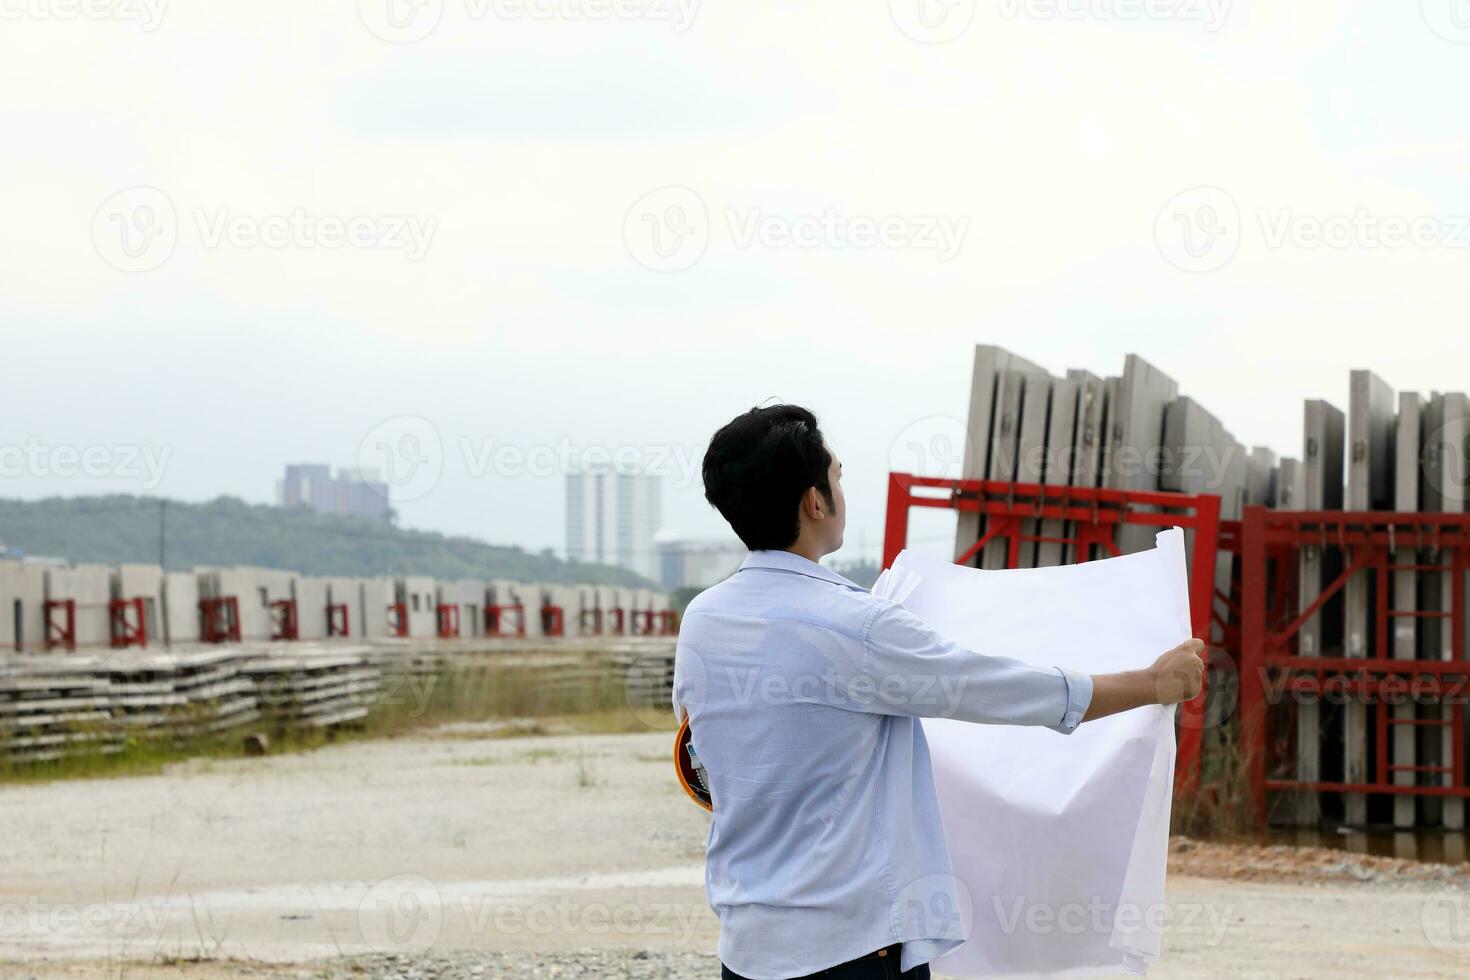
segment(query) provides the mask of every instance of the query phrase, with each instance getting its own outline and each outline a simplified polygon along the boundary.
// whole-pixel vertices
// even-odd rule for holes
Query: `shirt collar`
[[[739,570],[756,569],[773,570],[803,575],[860,592],[869,591],[840,575],[824,567],[805,558],[787,551],[771,550],[759,550],[751,552]]]

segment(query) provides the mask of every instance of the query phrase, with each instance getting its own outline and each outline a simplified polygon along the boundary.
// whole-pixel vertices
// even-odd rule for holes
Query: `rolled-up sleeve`
[[[1040,726],[1068,735],[1080,724],[1093,696],[1093,681],[1088,674],[1055,667],[1037,666],[1009,657],[981,653],[947,641],[898,604],[884,603],[872,614],[864,634],[863,687],[870,695],[863,708],[879,713],[923,717],[941,717],[978,723]]]

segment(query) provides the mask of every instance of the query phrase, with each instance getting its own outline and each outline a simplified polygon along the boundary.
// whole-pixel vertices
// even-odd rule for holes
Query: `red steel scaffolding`
[[[1239,630],[1226,635],[1240,670],[1241,747],[1248,764],[1257,823],[1266,823],[1268,791],[1468,797],[1464,754],[1465,696],[1470,685],[1465,646],[1465,574],[1470,562],[1470,515],[1423,512],[1276,511],[1249,505],[1237,527],[1226,528],[1225,544],[1240,556],[1239,591],[1231,600],[1239,612]],[[1328,781],[1273,778],[1284,766],[1280,757],[1290,738],[1267,738],[1283,724],[1288,699],[1303,697],[1322,699],[1330,694],[1363,702],[1372,719],[1368,732],[1366,779]],[[1305,656],[1295,653],[1298,632],[1355,575],[1369,576],[1375,607],[1366,657]],[[1411,618],[1439,621],[1449,632],[1448,660],[1394,659],[1389,624]],[[1393,759],[1390,727],[1401,724],[1447,728],[1452,732],[1449,757],[1434,765],[1416,765]],[[1451,586],[1449,609],[1391,609],[1391,576],[1397,572],[1447,576]],[[1299,611],[1292,595],[1301,553],[1306,548],[1340,552],[1343,571],[1309,605]],[[1417,717],[1395,716],[1392,706],[1411,702],[1439,710],[1420,712]],[[1414,772],[1413,785],[1394,776]],[[1417,556],[1405,563],[1405,550]]]
[[[1074,554],[1120,554],[1115,539],[1120,526],[1135,525],[1163,528],[1177,526],[1194,531],[1190,576],[1191,620],[1195,635],[1209,643],[1219,528],[1219,497],[1214,495],[1084,488],[995,481],[926,477],[890,472],[884,538],[883,567],[888,568],[907,543],[910,508],[925,507],[977,513],[985,516],[985,530],[977,542],[955,560],[967,564],[991,540],[1007,541],[1007,567],[1017,567],[1022,542],[1048,542],[1070,545]],[[1191,792],[1197,784],[1205,694],[1180,707],[1176,791]],[[1059,537],[1027,532],[1028,527],[1040,527],[1042,521],[1060,521],[1072,532]]]

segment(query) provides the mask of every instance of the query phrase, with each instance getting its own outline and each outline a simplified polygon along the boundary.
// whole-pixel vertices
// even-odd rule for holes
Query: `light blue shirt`
[[[902,970],[926,963],[963,942],[963,930],[921,717],[947,717],[976,722],[1044,726],[1066,735],[1079,724],[1093,696],[1090,676],[969,650],[945,641],[897,603],[874,596],[839,575],[787,551],[756,551],[733,576],[694,598],[681,622],[675,670],[674,706],[688,712],[695,749],[707,770],[714,810],[707,848],[706,886],[709,903],[721,921],[719,956],[728,968],[753,980],[784,980],[823,970],[895,943],[903,943]]]

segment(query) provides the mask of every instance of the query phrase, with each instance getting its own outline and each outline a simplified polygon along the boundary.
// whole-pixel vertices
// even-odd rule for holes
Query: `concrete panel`
[[[1015,481],[1025,483],[1041,483],[1045,470],[1046,443],[1050,418],[1050,397],[1052,385],[1056,380],[1048,375],[1035,374],[1024,376],[1016,453]],[[1035,567],[1038,545],[1033,541],[1021,541],[1018,550],[1018,567]],[[1022,522],[1022,535],[1033,538],[1040,532],[1040,521],[1028,520]]]
[[[1075,379],[1053,379],[1050,383],[1050,404],[1045,445],[1043,451],[1041,481],[1049,485],[1067,486],[1071,484],[1073,464],[1076,454],[1076,428],[1080,385]],[[1058,565],[1065,560],[1065,546],[1060,542],[1044,542],[1037,545],[1037,564],[1044,567]],[[1069,532],[1068,523],[1058,520],[1046,520],[1041,523],[1040,531],[1043,537],[1063,537]]]
[[[397,579],[397,589],[398,601],[404,603],[407,610],[410,637],[427,638],[437,636],[437,623],[436,604],[437,592],[435,579],[425,576],[402,576]]]
[[[1023,373],[1044,373],[1038,365],[993,345],[976,345],[973,363],[970,402],[966,426],[967,438],[962,476],[966,478],[991,478],[992,466],[990,458],[992,438],[994,433],[998,389],[1006,370],[1017,370]],[[955,555],[962,554],[972,546],[980,535],[982,523],[979,515],[961,512],[957,516]]]
[[[170,646],[195,643],[201,640],[199,607],[200,591],[199,575],[194,571],[182,572],[168,572],[164,577],[163,621],[165,625],[164,642]]]
[[[164,576],[161,566],[145,564],[124,564],[116,567],[112,575],[112,598],[117,599],[143,598],[144,602],[144,620],[150,647],[163,645],[164,592],[163,587]]]
[[[1013,369],[1006,369],[999,372],[997,379],[993,423],[988,454],[986,477],[991,480],[1013,480],[1016,476],[1022,405],[1027,376],[1024,371]],[[999,569],[1006,567],[1008,542],[998,537],[987,544],[979,557],[978,568]]]
[[[1123,490],[1156,490],[1160,486],[1156,452],[1163,442],[1166,407],[1178,394],[1178,386],[1174,380],[1135,354],[1129,354],[1125,360],[1124,372],[1117,386],[1117,398],[1109,428],[1111,451],[1104,485]],[[1126,554],[1153,547],[1155,530],[1144,527],[1130,526],[1118,529],[1118,547]]]
[[[1276,510],[1296,510],[1303,509],[1302,502],[1305,498],[1305,469],[1300,460],[1295,457],[1283,457],[1279,463],[1275,488],[1275,496],[1271,505]]]
[[[389,627],[388,607],[397,602],[398,590],[397,579],[385,576],[367,578],[360,581],[361,598],[359,602],[362,618],[361,629],[354,623],[354,635],[369,639],[384,639],[392,636]]]
[[[326,613],[325,604],[345,605],[349,639],[356,640],[363,638],[364,625],[362,604],[363,600],[362,587],[367,579],[339,576],[322,577],[326,590],[324,599],[323,618],[325,622]]]
[[[1324,400],[1307,400],[1304,405],[1302,476],[1303,495],[1300,510],[1340,510],[1343,502],[1345,417],[1341,411]],[[1315,702],[1297,704],[1297,779],[1304,781],[1320,781],[1322,735],[1320,706]],[[1340,570],[1340,555],[1309,545],[1302,552],[1299,583],[1299,599],[1301,610],[1315,602],[1325,584],[1335,578]],[[1335,615],[1340,600],[1334,599],[1302,625],[1298,633],[1298,653],[1304,656],[1323,656],[1338,646],[1340,616]],[[1297,825],[1314,826],[1321,822],[1320,800],[1315,792],[1296,793],[1292,814]]]
[[[1424,481],[1421,487],[1424,509],[1457,514],[1466,511],[1466,456],[1470,438],[1470,404],[1461,392],[1431,395],[1424,419],[1424,437],[1421,458]],[[1422,822],[1455,831],[1464,829],[1464,800],[1426,798],[1420,802]],[[1442,765],[1454,757],[1452,728],[1425,727],[1418,743],[1421,764]],[[1421,656],[1438,660],[1453,660],[1454,638],[1446,621],[1426,621],[1421,624]],[[1453,609],[1455,599],[1452,573],[1422,575],[1421,602],[1425,608],[1447,612]],[[1436,720],[1451,720],[1453,708],[1432,710],[1422,713]],[[1431,554],[1436,563],[1449,564],[1453,554],[1443,551]],[[1439,777],[1430,777],[1426,782],[1437,783]]]
[[[27,652],[44,652],[45,633],[43,604],[46,596],[46,566],[4,559],[0,564],[0,634],[0,642],[4,648]]]
[[[1255,446],[1250,448],[1247,458],[1247,473],[1245,493],[1245,504],[1270,506],[1275,497],[1274,476],[1277,463],[1276,454],[1267,447]]]
[[[528,638],[539,638],[544,635],[543,624],[543,609],[548,599],[548,592],[549,586],[541,583],[523,583],[520,588],[526,607],[526,634]]]
[[[46,578],[46,599],[53,601],[70,599],[75,601],[75,635],[77,648],[97,648],[110,646],[110,630],[111,568],[96,563],[71,566],[56,566],[48,568]]]
[[[1397,403],[1392,387],[1368,370],[1355,370],[1351,373],[1348,435],[1349,439],[1347,509],[1360,511],[1389,509],[1392,505],[1394,432]],[[1388,653],[1373,649],[1372,591],[1369,572],[1361,572],[1350,579],[1344,589],[1344,653],[1348,658],[1365,657]],[[1367,712],[1363,702],[1352,698],[1343,706],[1344,781],[1361,783],[1367,780],[1368,741]],[[1344,794],[1345,822],[1354,828],[1366,824],[1366,797],[1361,794]]]
[[[330,580],[324,577],[300,576],[295,579],[295,595],[297,607],[298,631],[300,638],[304,640],[319,640],[327,637],[327,607],[329,600]]]
[[[1394,506],[1400,512],[1417,512],[1421,505],[1421,473],[1419,464],[1424,436],[1422,429],[1426,402],[1416,392],[1404,392],[1399,395],[1395,435]],[[1391,759],[1395,765],[1417,765],[1417,732],[1412,723],[1416,713],[1413,701],[1392,705],[1392,716],[1398,723],[1391,728]],[[1419,650],[1416,618],[1396,616],[1389,624],[1393,659],[1416,660]],[[1415,612],[1418,607],[1418,576],[1414,570],[1400,567],[1392,573],[1390,609]],[[1412,796],[1400,795],[1393,798],[1394,826],[1403,829],[1413,828],[1416,820],[1416,801]],[[1395,550],[1394,563],[1404,567],[1416,563],[1417,552],[1412,546]],[[1396,771],[1393,775],[1395,784],[1412,786],[1417,782],[1413,771]]]
[[[1099,487],[1106,439],[1106,384],[1102,378],[1085,370],[1073,368],[1067,371],[1067,379],[1077,385],[1077,412],[1074,430],[1074,444],[1070,480],[1072,486],[1092,488]],[[1075,545],[1067,545],[1063,560],[1069,563],[1088,559],[1088,555],[1078,555]]]

